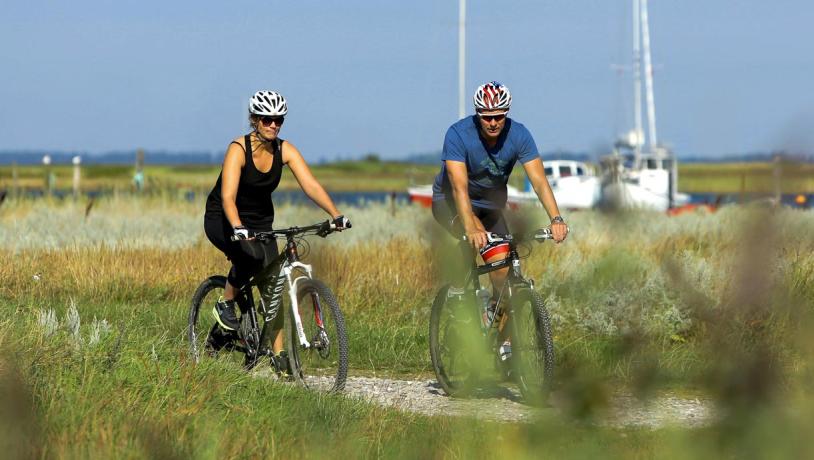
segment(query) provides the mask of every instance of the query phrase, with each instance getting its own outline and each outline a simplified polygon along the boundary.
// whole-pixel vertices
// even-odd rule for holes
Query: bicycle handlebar
[[[539,243],[542,243],[546,240],[550,240],[554,239],[553,233],[550,227],[544,227],[534,232],[533,239]],[[513,235],[509,234],[502,234],[487,232],[487,241],[502,240],[512,240],[514,239]],[[462,240],[467,242],[467,236],[463,234]],[[567,227],[567,232],[571,233],[570,232],[570,228]]]
[[[538,243],[542,243],[546,240],[553,240],[554,236],[552,231],[550,227],[545,227],[538,230],[534,233],[533,237]],[[570,228],[566,225],[566,234],[570,233]]]
[[[267,231],[255,232],[253,238],[258,239],[272,239],[281,236],[288,237],[298,235],[302,235],[311,233],[324,238],[329,234],[337,231],[337,227],[335,223],[330,220],[326,220],[326,221],[303,227],[295,226],[283,229]],[[234,236],[229,237],[231,241],[239,241],[240,239]]]

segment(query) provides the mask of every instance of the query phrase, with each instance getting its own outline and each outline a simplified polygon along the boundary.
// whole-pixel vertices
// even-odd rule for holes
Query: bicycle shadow
[[[466,396],[465,399],[505,399],[517,403],[523,403],[522,395],[516,390],[503,386],[499,382],[485,381],[479,381],[474,387]],[[437,381],[430,381],[425,386],[428,392],[432,395],[449,397]]]

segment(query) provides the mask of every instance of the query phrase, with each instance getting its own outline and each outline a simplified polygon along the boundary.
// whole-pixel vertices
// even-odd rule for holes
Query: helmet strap
[[[259,140],[260,140],[261,144],[265,144],[268,145],[272,144],[274,140],[265,138],[259,131],[259,130],[255,128],[254,133]]]

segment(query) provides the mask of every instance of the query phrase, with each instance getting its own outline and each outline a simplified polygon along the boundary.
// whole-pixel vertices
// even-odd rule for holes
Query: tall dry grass
[[[754,285],[743,275],[743,267],[757,266],[773,275],[765,284],[766,303],[780,295],[814,298],[812,283],[812,240],[807,236],[814,223],[812,213],[728,207],[714,214],[685,215],[675,218],[654,214],[605,215],[587,212],[569,216],[573,232],[566,244],[522,245],[524,269],[547,299],[565,364],[572,349],[603,343],[613,348],[618,338],[641,334],[661,349],[659,365],[684,375],[695,360],[690,343],[706,330],[706,311],[717,312],[736,301],[743,285]],[[229,268],[226,259],[204,239],[200,204],[166,200],[111,199],[100,202],[86,219],[82,202],[56,205],[38,202],[11,205],[0,218],[0,250],[8,263],[0,265],[0,275],[5,282],[0,293],[16,308],[23,310],[45,304],[67,305],[69,299],[118,315],[136,314],[149,316],[180,333],[189,299],[196,285],[209,274],[224,273]],[[391,348],[385,361],[363,352],[363,363],[390,368],[426,370],[426,325],[431,298],[442,281],[436,226],[426,210],[414,207],[399,208],[393,216],[388,206],[375,206],[346,210],[356,223],[352,230],[322,240],[312,236],[303,250],[306,260],[314,264],[318,275],[335,290],[355,330],[364,330],[362,343]],[[278,226],[310,223],[326,217],[311,207],[279,206]],[[513,227],[531,230],[541,223],[542,211],[528,208],[512,216]],[[629,377],[629,369],[613,360],[602,365],[615,367],[618,377]]]
[[[721,416],[720,422],[701,432],[630,433],[632,445],[605,431],[572,427],[558,417],[531,427],[509,427],[502,441],[491,443],[494,427],[403,415],[365,405],[258,382],[219,361],[191,368],[185,357],[183,336],[189,299],[197,283],[209,274],[226,272],[226,260],[203,239],[201,203],[116,199],[99,201],[86,219],[84,203],[14,202],[0,210],[0,302],[7,321],[0,323],[0,348],[5,349],[1,383],[14,398],[0,401],[7,411],[29,409],[37,416],[13,429],[14,439],[45,438],[49,447],[34,447],[33,455],[82,456],[89,453],[148,456],[153,446],[165,456],[194,456],[308,453],[321,457],[328,452],[304,443],[302,433],[313,435],[343,426],[330,440],[342,452],[361,452],[365,455],[461,455],[486,452],[532,456],[535,448],[569,456],[561,444],[539,444],[554,433],[575,448],[571,455],[598,454],[604,445],[615,455],[692,457],[722,454],[732,456],[798,456],[811,452],[799,444],[814,415],[810,392],[814,293],[814,216],[807,212],[730,207],[713,214],[696,214],[670,218],[656,214],[607,215],[586,212],[567,216],[573,232],[564,245],[523,245],[524,269],[547,300],[555,327],[560,408],[580,420],[590,420],[609,405],[609,396],[623,387],[644,399],[666,390],[713,398]],[[353,230],[321,240],[312,237],[307,260],[338,295],[351,333],[351,362],[355,370],[428,373],[427,328],[430,301],[442,278],[432,223],[425,209],[374,206],[343,210],[355,221]],[[306,224],[325,217],[313,208],[280,206],[279,225]],[[277,434],[265,438],[253,430],[251,451],[237,441],[251,426],[248,420],[258,420]],[[515,227],[533,228],[543,219],[539,210],[523,210]],[[290,412],[284,398],[303,410]]]

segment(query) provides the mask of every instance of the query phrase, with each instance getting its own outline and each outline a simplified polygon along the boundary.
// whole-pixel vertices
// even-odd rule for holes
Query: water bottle
[[[494,316],[494,312],[491,308],[491,294],[488,289],[481,288],[476,291],[476,296],[481,307],[483,311],[483,323],[484,327],[488,327],[493,320]]]

